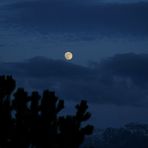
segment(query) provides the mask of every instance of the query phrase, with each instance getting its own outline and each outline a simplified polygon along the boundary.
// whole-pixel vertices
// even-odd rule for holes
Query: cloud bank
[[[20,28],[26,31],[36,31],[42,34],[53,33],[82,33],[87,32],[91,35],[96,34],[107,36],[116,35],[121,35],[144,36],[148,36],[148,30],[147,28],[148,24],[148,2],[126,3],[127,4],[121,3],[103,3],[99,2],[91,5],[86,2],[82,1],[52,0],[46,1],[48,0],[37,0],[35,1],[24,1],[7,4],[0,7],[0,13],[3,14],[0,21],[3,26],[8,27]]]
[[[117,105],[138,106],[148,106],[148,71],[147,69],[148,65],[148,54],[137,54],[130,53],[126,54],[122,54],[111,57],[101,61],[100,63],[92,63],[91,66],[84,67],[84,66],[74,64],[59,60],[54,60],[43,57],[35,57],[31,59],[22,62],[10,63],[0,63],[0,74],[11,74],[17,79],[18,85],[24,87],[29,90],[36,89],[40,91],[48,88],[51,90],[53,90],[62,98],[75,101],[77,100],[86,99],[91,102],[95,102],[99,104],[113,104]]]

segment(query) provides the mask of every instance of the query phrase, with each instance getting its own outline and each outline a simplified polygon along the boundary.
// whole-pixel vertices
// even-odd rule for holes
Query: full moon
[[[73,56],[72,52],[65,52],[65,59],[68,60],[72,60]]]

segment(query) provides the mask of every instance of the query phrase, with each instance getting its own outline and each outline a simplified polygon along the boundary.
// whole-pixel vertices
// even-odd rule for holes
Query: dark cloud
[[[91,66],[86,67],[69,63],[65,61],[53,60],[42,57],[36,57],[26,61],[18,63],[0,63],[0,74],[12,74],[17,80],[19,86],[23,86],[30,90],[35,89],[42,90],[48,88],[52,90],[55,90],[60,97],[67,99],[77,100],[84,99],[101,104],[131,105],[141,106],[144,105],[148,106],[148,80],[147,75],[148,59],[148,55],[144,54],[139,55],[135,54],[125,54],[121,55],[117,55],[113,57],[109,58],[105,60],[100,63],[94,64]]]
[[[106,36],[120,34],[124,35],[143,36],[148,36],[148,30],[147,28],[148,24],[148,3],[136,3],[118,4],[114,3],[110,4],[106,3],[99,3],[94,5],[88,5],[82,1],[78,2],[78,1],[56,0],[56,1],[51,0],[49,1],[45,0],[41,1],[27,1],[17,2],[9,5],[3,6],[3,10],[1,7],[1,11],[5,14],[3,22],[7,25],[16,26],[20,28],[21,26],[25,30],[38,31],[41,33],[54,32],[61,33],[66,32],[71,33],[82,32],[90,32],[91,35],[98,33],[102,35],[108,35]]]
[[[106,60],[102,61],[101,65],[102,67],[102,71],[109,73],[115,76],[123,77],[124,78],[130,78],[136,85],[145,86],[147,87],[148,85],[148,68],[147,70],[148,62],[148,54],[142,54],[138,55],[138,54],[129,53],[127,54],[120,54]]]
[[[0,48],[6,46],[4,44],[0,44]]]

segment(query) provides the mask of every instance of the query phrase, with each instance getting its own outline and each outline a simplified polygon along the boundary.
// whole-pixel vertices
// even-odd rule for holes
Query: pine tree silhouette
[[[19,88],[13,93],[16,87],[16,83],[14,79],[10,76],[0,76],[0,147],[5,148],[38,148],[78,148],[83,143],[85,136],[92,134],[93,130],[93,125],[88,125],[82,128],[82,123],[90,118],[91,114],[86,110],[88,109],[87,102],[84,100],[81,101],[80,104],[76,105],[76,115],[59,116],[58,114],[64,107],[64,100],[59,100],[55,93],[48,90],[45,90],[41,96],[39,94],[37,91],[33,91],[30,96],[23,88]],[[16,114],[12,116],[12,112]]]

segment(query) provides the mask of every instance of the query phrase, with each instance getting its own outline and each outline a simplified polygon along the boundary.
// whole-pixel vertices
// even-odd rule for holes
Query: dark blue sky
[[[99,127],[114,126],[118,126],[127,122],[148,122],[148,80],[147,75],[148,59],[148,0],[118,0],[107,0],[103,1],[99,0],[48,0],[16,0],[12,1],[8,0],[1,0],[0,5],[0,73],[12,73],[18,81],[18,86],[25,86],[28,90],[35,89],[42,90],[47,87],[56,91],[59,96],[66,99],[69,105],[67,110],[71,110],[71,106],[81,99],[86,98],[90,102],[91,110],[94,115],[92,119]],[[74,59],[70,62],[64,61],[64,51],[71,50],[74,54]]]
[[[0,49],[1,59],[8,61],[13,61],[32,57],[40,55],[55,59],[63,59],[64,51],[69,50],[73,50],[75,58],[74,58],[73,62],[80,64],[85,64],[89,61],[98,61],[103,58],[119,53],[132,52],[140,53],[142,52],[146,53],[148,45],[148,7],[148,3],[139,1],[121,1],[117,2],[107,0],[104,4],[100,0],[86,1],[82,0],[78,1],[68,0],[33,0],[11,1],[5,0],[3,3],[1,0],[0,9],[0,33],[2,37],[0,39]]]

